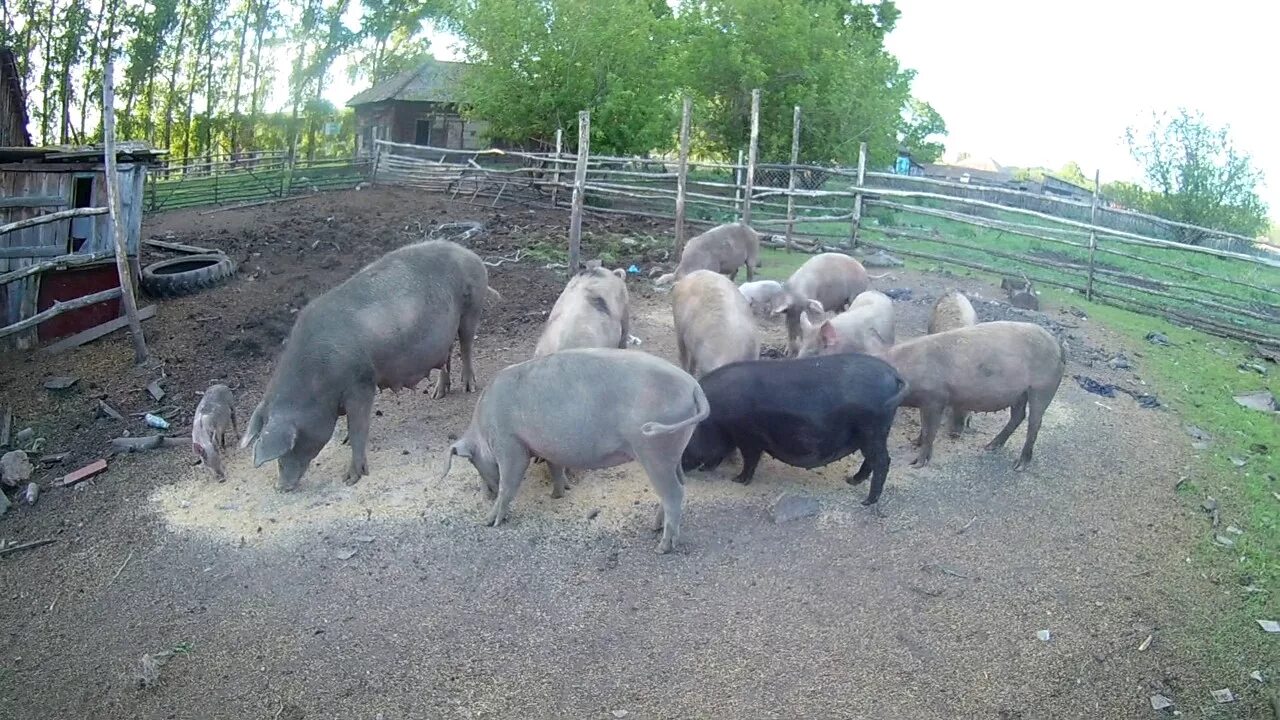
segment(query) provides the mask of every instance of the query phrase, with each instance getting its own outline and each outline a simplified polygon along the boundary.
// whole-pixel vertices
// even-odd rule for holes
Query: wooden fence
[[[461,151],[377,142],[373,181],[412,185],[447,193],[456,200],[495,205],[503,200],[570,208],[570,258],[578,245],[582,215],[614,214],[673,220],[677,253],[687,235],[685,225],[707,226],[742,218],[767,235],[772,244],[805,251],[878,249],[932,263],[994,274],[1024,275],[1043,287],[1058,288],[1093,300],[1157,316],[1221,336],[1280,345],[1280,258],[1257,250],[1252,239],[1102,205],[1097,195],[1090,204],[1036,193],[879,172],[867,167],[865,144],[856,169],[796,163],[802,138],[802,112],[794,109],[792,163],[759,163],[754,143],[733,163],[703,161],[689,157],[691,103],[684,103],[678,156],[665,158],[621,157],[563,152],[558,133],[556,152]],[[1211,240],[1203,245],[1188,245],[1169,238],[1181,235]],[[583,116],[579,136],[589,137],[589,116]]]

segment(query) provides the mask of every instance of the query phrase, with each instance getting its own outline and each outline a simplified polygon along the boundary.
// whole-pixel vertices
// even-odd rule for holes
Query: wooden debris
[[[1256,621],[1265,632],[1272,633],[1280,633],[1280,621],[1258,619]]]
[[[101,458],[64,476],[56,485],[60,487],[69,487],[101,473],[107,469],[107,461]]]
[[[113,583],[120,575],[127,566],[132,558],[134,553],[134,552],[131,548],[123,563],[117,570],[108,584]]]
[[[125,317],[120,317],[59,340],[41,349],[41,354],[52,355],[86,344],[127,326],[129,320]],[[156,315],[156,306],[152,305],[139,309],[138,316],[140,320],[148,320]]]
[[[41,487],[35,483],[29,483],[25,488],[21,496],[24,503],[28,505],[34,505],[37,501]]]
[[[7,446],[10,441],[13,417],[11,408],[7,406],[0,413],[0,447]]]
[[[1215,701],[1220,704],[1224,704],[1233,702],[1237,699],[1229,688],[1222,688],[1224,689],[1212,690],[1211,694]]]
[[[72,453],[68,452],[62,452],[43,455],[39,458],[39,463],[46,465],[58,464],[64,461]]]
[[[123,416],[113,407],[105,401],[99,401],[98,414],[101,417],[108,417],[112,419],[121,421],[124,420]]]
[[[1150,646],[1153,640],[1153,635],[1148,635],[1144,641],[1139,645],[1138,650],[1140,652],[1145,652]]]
[[[188,254],[210,254],[219,253],[219,250],[206,248],[180,243],[157,240],[158,239],[149,238],[142,241],[142,244],[159,249]]]
[[[1150,695],[1150,702],[1152,709],[1157,711],[1172,707],[1175,705],[1170,699],[1163,695],[1159,694]]]
[[[38,540],[6,547],[0,549],[0,556],[24,550],[42,546],[56,542],[56,538],[45,538],[47,539]]]
[[[958,535],[965,533],[977,520],[977,516],[974,516],[971,520],[967,522],[964,526],[957,530],[956,533]]]
[[[151,435],[143,437],[124,437],[116,438],[111,441],[112,449],[112,454],[143,452],[161,448],[176,447],[189,443],[188,439],[168,437],[161,435]]]
[[[79,377],[69,376],[55,376],[46,379],[43,385],[46,389],[53,390],[62,390],[70,388],[79,381]]]
[[[156,402],[162,401],[166,394],[157,381],[153,381],[147,385],[146,390]]]

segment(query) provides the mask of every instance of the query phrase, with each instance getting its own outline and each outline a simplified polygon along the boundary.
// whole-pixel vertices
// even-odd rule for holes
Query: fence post
[[[115,153],[115,126],[113,76],[113,61],[109,56],[105,62],[103,72],[103,129],[105,172],[110,216],[113,230],[117,271],[121,289],[121,303],[124,308],[135,353],[135,364],[143,364],[148,358],[148,353],[139,318],[134,294],[132,273],[129,266],[126,235],[125,220],[122,209],[121,186]]]
[[[1095,169],[1095,177],[1091,207],[1088,264],[1088,275],[1086,289],[1086,298],[1092,302],[1093,296],[1093,289],[1095,258],[1097,243],[1096,229],[1099,201],[1100,171]]]
[[[551,204],[553,208],[558,207],[558,191],[561,179],[561,164],[560,162],[562,150],[563,128],[557,127],[555,135],[555,159],[553,163],[554,168],[553,173],[553,184],[551,194]]]
[[[787,207],[787,217],[785,243],[788,254],[793,252],[794,208],[795,204],[794,194],[796,187],[801,122],[801,108],[798,104],[793,111],[793,133],[788,184]]]
[[[734,214],[737,215],[741,213],[742,205],[742,196],[741,192],[742,188],[743,180],[741,175],[744,162],[744,151],[740,149],[738,152],[737,161],[733,171],[734,197]]]
[[[745,180],[744,200],[742,212],[742,223],[749,226],[751,219],[751,204],[753,191],[755,170],[758,158],[759,120],[760,98],[761,92],[758,88],[752,91],[750,141],[748,155],[748,162]]]
[[[865,182],[865,172],[867,152],[867,142],[861,142],[859,148],[859,157],[857,173],[857,180],[854,191],[854,200],[851,219],[851,247],[856,249],[859,239],[863,200],[862,190]]]
[[[569,240],[568,267],[571,277],[578,271],[580,256],[581,228],[584,202],[587,165],[589,152],[590,112],[585,110],[579,112],[579,129],[577,155],[572,202]]]
[[[679,139],[679,153],[677,179],[677,194],[675,202],[675,248],[674,257],[678,261],[682,254],[685,242],[685,225],[687,176],[690,145],[691,98],[688,95],[682,100],[682,114]]]

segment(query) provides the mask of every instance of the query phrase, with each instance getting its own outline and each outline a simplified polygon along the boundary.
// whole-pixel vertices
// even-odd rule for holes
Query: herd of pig
[[[629,298],[624,271],[590,267],[571,277],[548,317],[532,358],[499,371],[480,394],[469,427],[448,450],[445,477],[455,456],[470,460],[494,504],[487,523],[501,524],[531,462],[545,461],[557,499],[566,489],[565,469],[589,470],[638,461],[661,502],[655,529],[662,529],[658,552],[669,552],[679,536],[686,470],[712,469],[737,450],[743,463],[735,482],[750,483],[764,452],[790,466],[815,469],[860,451],[864,461],[847,483],[872,482],[864,506],[878,502],[889,468],[888,437],[899,405],[921,410],[916,468],[927,463],[945,411],[953,438],[963,433],[967,413],[1012,410],[1007,424],[985,447],[999,449],[1026,418],[1026,439],[1015,468],[1029,464],[1041,421],[1064,376],[1065,350],[1051,334],[1037,325],[1018,322],[979,322],[967,297],[953,290],[936,302],[926,335],[897,342],[892,300],[869,288],[869,277],[860,262],[839,252],[814,255],[783,283],[753,280],[761,239],[750,227],[738,223],[722,225],[690,240],[674,273],[657,278],[660,285],[670,284],[680,367],[630,345]],[[477,389],[471,355],[485,301],[502,297],[488,286],[487,269],[477,254],[449,241],[427,241],[393,250],[308,304],[298,315],[262,398],[250,417],[239,447],[253,445],[254,467],[276,460],[279,491],[293,490],[345,414],[352,457],[343,479],[350,485],[369,472],[365,449],[377,390],[413,387],[439,369],[436,397],[448,391],[453,340],[458,339],[465,390]],[[221,479],[224,475],[221,453],[236,427],[231,391],[221,384],[206,391],[193,420],[194,451]],[[788,360],[760,360],[757,318],[782,315],[788,331]],[[732,281],[744,266],[749,282],[739,287]]]

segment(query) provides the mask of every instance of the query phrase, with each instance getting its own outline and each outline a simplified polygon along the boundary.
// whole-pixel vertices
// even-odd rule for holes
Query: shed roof
[[[417,68],[405,71],[378,83],[352,97],[346,104],[352,107],[393,100],[424,102],[457,102],[461,98],[458,89],[460,79],[469,65],[464,63],[441,61],[432,59]]]
[[[87,146],[4,147],[0,147],[0,162],[28,162],[49,163],[99,161],[103,159],[105,148],[100,145]],[[157,159],[168,151],[156,149],[144,142],[132,141],[119,143],[116,152],[117,159],[124,161],[149,161]]]

